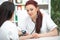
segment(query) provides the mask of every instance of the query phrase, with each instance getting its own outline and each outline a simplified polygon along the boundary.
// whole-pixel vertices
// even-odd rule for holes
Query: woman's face
[[[26,6],[26,9],[31,18],[34,18],[37,14],[38,8],[31,4],[30,4]]]

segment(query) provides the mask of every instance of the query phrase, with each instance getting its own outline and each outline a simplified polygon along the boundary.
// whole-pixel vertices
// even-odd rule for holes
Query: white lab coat
[[[41,30],[41,33],[45,33],[48,32],[52,30],[58,26],[53,21],[49,15],[49,14],[47,14],[44,10],[41,9],[40,11],[41,11],[42,14],[43,15],[43,19],[42,19],[42,28],[40,29]],[[31,19],[30,17],[27,17],[23,22],[25,23],[19,26],[21,30],[22,29],[22,30],[26,30],[30,35],[32,31],[33,31],[33,33],[35,33],[35,29],[34,28],[35,28],[35,23]],[[22,25],[24,25],[23,27]],[[33,31],[34,30],[34,31]]]

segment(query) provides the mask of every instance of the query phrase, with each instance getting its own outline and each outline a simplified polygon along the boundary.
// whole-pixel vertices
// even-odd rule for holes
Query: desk
[[[44,37],[36,39],[26,39],[29,40],[60,40],[60,36],[56,36],[54,37]]]

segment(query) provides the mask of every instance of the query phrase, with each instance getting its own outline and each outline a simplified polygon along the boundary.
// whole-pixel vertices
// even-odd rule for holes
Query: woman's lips
[[[32,16],[32,14],[28,14],[31,16]]]

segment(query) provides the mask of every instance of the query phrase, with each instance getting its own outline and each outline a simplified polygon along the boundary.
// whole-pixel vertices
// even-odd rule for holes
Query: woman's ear
[[[37,7],[37,12],[39,9],[39,7]]]

